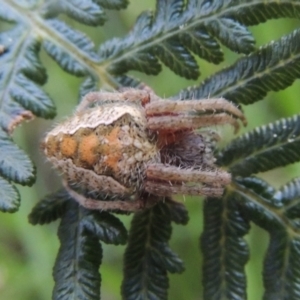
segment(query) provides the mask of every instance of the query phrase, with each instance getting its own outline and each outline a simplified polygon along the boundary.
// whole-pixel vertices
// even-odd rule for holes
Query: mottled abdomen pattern
[[[148,163],[160,161],[159,159],[155,136],[148,135],[146,127],[146,120],[140,107],[135,104],[129,105],[115,102],[110,106],[106,104],[105,108],[101,106],[87,110],[70,118],[49,132],[45,139],[44,146],[44,150],[48,158],[57,168],[63,172],[65,179],[69,182],[74,182],[87,189],[93,191],[100,190],[109,194],[111,190],[121,195],[131,195],[135,193],[140,189],[145,176],[145,168]]]

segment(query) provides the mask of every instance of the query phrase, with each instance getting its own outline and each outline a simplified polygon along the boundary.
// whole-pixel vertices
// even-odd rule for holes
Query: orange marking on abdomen
[[[95,164],[98,158],[97,156],[96,149],[99,144],[99,140],[97,136],[94,134],[90,134],[90,135],[82,137],[79,145],[79,149],[78,153],[80,161],[86,163],[91,166]]]
[[[120,127],[116,127],[105,137],[108,141],[108,145],[107,143],[104,148],[103,154],[106,155],[106,161],[107,166],[116,171],[118,170],[118,164],[117,166],[118,161],[122,158],[122,145],[118,138],[118,135],[120,131]]]
[[[54,136],[49,136],[48,138],[43,145],[43,147],[45,154],[49,157],[57,157],[59,149],[59,146],[57,138],[53,137]]]
[[[65,135],[62,138],[60,145],[60,151],[63,156],[69,158],[73,158],[76,153],[77,146],[77,142],[74,138],[73,136]]]

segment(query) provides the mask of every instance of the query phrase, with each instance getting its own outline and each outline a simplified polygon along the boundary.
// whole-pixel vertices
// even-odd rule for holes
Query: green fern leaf
[[[250,176],[252,177],[248,177],[240,178],[241,177],[234,178],[234,181],[240,184],[243,184],[245,188],[251,190],[256,194],[260,195],[260,196],[262,200],[266,205],[274,203],[272,204],[277,207],[281,207],[282,205],[281,200],[276,202],[277,201],[273,201],[273,197],[276,191],[272,186],[262,179],[254,176]]]
[[[66,14],[70,17],[78,21],[87,25],[95,26],[104,24],[105,20],[106,20],[104,12],[98,4],[91,0],[65,0],[58,2],[59,6],[60,7],[56,9]]]
[[[199,99],[211,97],[223,97],[236,103],[247,104],[251,104],[261,99],[270,91],[278,91],[288,87],[300,76],[300,29],[295,31],[275,42],[272,42],[249,55],[240,59],[234,64],[228,68],[222,70],[206,80],[198,87],[191,88],[181,91],[180,96],[181,99],[189,99],[194,98]]]
[[[240,209],[242,209],[249,219],[254,222],[259,226],[265,229],[270,232],[274,230],[278,231],[285,230],[285,223],[280,212],[283,206],[281,200],[279,201],[274,199],[275,190],[267,183],[260,178],[252,177],[247,177],[245,178],[234,178],[234,184],[236,189],[233,195],[233,197],[239,205]]]
[[[300,178],[295,178],[282,187],[275,193],[274,197],[274,201],[280,201],[283,203],[284,207],[284,216],[288,218],[290,223],[292,224],[293,228],[298,229],[300,229],[300,218],[299,220],[300,212]]]
[[[61,21],[56,19],[46,20],[48,26],[53,30],[53,36],[58,37],[62,40],[58,41],[58,39],[53,39],[51,35],[46,36],[43,42],[43,45],[46,51],[60,66],[65,71],[77,76],[81,76],[88,75],[87,65],[83,62],[80,62],[79,58],[72,53],[72,47],[76,48],[76,52],[78,52],[87,57],[93,61],[96,61],[97,59],[95,52],[93,51],[94,47],[93,43],[87,36],[80,32],[73,29]],[[65,41],[64,44],[60,41]]]
[[[110,9],[122,9],[126,8],[129,2],[128,0],[94,0],[94,1],[105,8]]]
[[[272,300],[291,299],[295,300],[299,298],[300,287],[298,283],[300,279],[299,269],[300,263],[300,257],[299,214],[294,214],[294,210],[299,212],[300,202],[300,189],[299,178],[288,183],[277,192],[265,182],[257,178],[241,178],[236,181],[237,187],[234,197],[239,206],[249,218],[249,219],[268,231],[270,234],[270,243],[265,257],[263,274],[265,290],[264,299]],[[266,191],[261,194],[262,190]]]
[[[257,12],[255,23],[264,22],[268,19],[283,17],[299,17],[300,9],[296,0],[293,4],[279,3],[275,0],[267,2],[263,1],[215,1],[211,3],[200,1],[188,1],[186,7],[183,0],[158,0],[154,17],[149,11],[141,14],[131,32],[124,39],[112,39],[101,45],[99,52],[102,63],[109,63],[108,68],[113,74],[118,75],[133,69],[151,74],[156,74],[161,70],[157,57],[173,71],[179,75],[191,79],[196,79],[199,75],[199,70],[195,60],[190,51],[211,62],[218,63],[224,59],[218,41],[234,51],[248,54],[254,50],[254,39],[246,26],[248,21],[244,22],[241,17],[252,10]],[[190,98],[191,94],[207,97],[219,93],[234,101],[230,92],[244,88],[251,78],[259,82],[258,74],[267,78],[270,65],[280,68],[283,54],[291,69],[294,64],[290,59],[294,50],[279,49],[280,55],[274,44],[274,57],[266,57],[263,64],[257,64],[257,73],[251,77],[253,71],[250,67],[242,69],[242,63],[247,64],[248,58],[240,59],[241,68],[236,73],[242,73],[235,76],[230,68],[223,80],[219,78],[210,84],[210,79],[198,88],[193,89],[186,98]],[[281,89],[292,83],[295,78],[291,74],[288,82],[283,83],[276,89]],[[257,87],[256,91],[262,97],[268,91],[260,91]],[[263,5],[265,15],[261,16],[260,10]],[[251,56],[253,60],[251,64],[255,63],[255,54]],[[274,13],[267,12],[269,8],[274,9]],[[229,85],[234,85],[235,89],[229,90]],[[298,38],[294,36],[295,46]],[[240,102],[247,103],[243,98]],[[284,73],[289,75],[289,70]],[[252,18],[254,18],[253,12],[251,12]]]
[[[62,217],[66,210],[68,200],[72,201],[68,193],[64,189],[57,192],[47,196],[39,202],[36,205],[32,210],[28,218],[30,223],[34,225],[40,225],[47,224],[56,220]]]
[[[111,77],[111,79],[114,83],[117,88],[118,86],[121,88],[128,87],[137,88],[141,86],[141,82],[138,80],[134,78],[127,75],[121,75],[119,76]],[[96,78],[89,76],[84,81],[81,85],[80,87],[79,94],[79,98],[80,100],[88,93],[92,91],[98,91],[99,89],[99,82]]]
[[[118,76],[114,77],[117,82],[123,87],[127,87],[138,88],[143,86],[143,84],[138,80],[134,78],[127,75],[120,75],[122,76]]]
[[[154,35],[161,35],[169,28],[161,28],[165,23],[161,20],[167,20],[172,22],[183,8],[183,1],[158,1],[156,13],[154,20],[151,12],[143,12],[137,20],[133,29],[125,39],[115,39],[103,44],[99,51],[101,59],[106,60],[116,57],[116,60],[110,65],[109,69],[116,73],[120,74],[132,69],[155,75],[160,72],[161,67],[156,57],[160,58],[162,62],[172,69],[175,73],[188,78],[197,78],[199,73],[197,65],[193,57],[179,41],[178,38],[169,39],[159,43],[151,43],[151,47],[141,46],[148,42],[153,41]],[[127,55],[123,58],[118,58],[129,45],[134,49],[135,46],[140,46],[145,50],[137,51],[132,55]]]
[[[9,212],[11,213],[17,211],[20,205],[20,196],[18,190],[12,185],[7,181],[1,177],[0,178],[0,210],[3,212]]]
[[[184,2],[181,0],[177,1],[158,1],[156,7],[156,13],[154,18],[151,12],[145,12],[141,14],[132,30],[126,38],[122,39],[114,39],[105,43],[101,46],[99,52],[102,61],[110,60],[116,58],[109,66],[109,70],[115,74],[121,74],[133,69],[154,75],[161,71],[161,67],[157,59],[158,58],[175,73],[190,79],[196,79],[199,74],[198,66],[194,58],[182,44],[178,38],[164,39],[158,43],[153,40],[156,35],[157,39],[173,27],[173,30],[176,22],[176,29],[179,23],[177,18],[183,13]],[[126,54],[124,57],[119,58],[129,46],[134,49],[140,46],[141,50],[134,51],[134,54],[130,55]],[[147,41],[152,45],[147,47]]]
[[[83,1],[75,0],[66,1],[68,0],[63,0],[58,2],[51,2],[49,1],[45,3],[42,13],[45,18],[52,18],[57,17],[60,13],[64,13],[73,19],[81,23],[92,26],[103,25],[106,20],[106,16],[103,8],[110,9],[117,9],[126,8],[128,1],[124,0],[112,0],[114,1],[106,0],[81,0]]]
[[[242,25],[238,22],[234,20],[227,18],[220,18],[216,20],[208,23],[207,24],[207,28],[210,33],[214,36],[218,38],[222,43],[230,49],[236,52],[243,53],[249,53],[254,50],[255,41],[252,35],[245,26]]]
[[[223,53],[219,44],[216,39],[209,35],[207,31],[204,27],[199,27],[189,31],[183,34],[179,34],[179,38],[182,44],[184,45],[194,53],[200,57],[206,60],[215,64],[218,64],[223,61],[224,57],[223,58]]]
[[[37,116],[48,118],[55,116],[55,109],[51,100],[47,94],[38,86],[45,83],[46,79],[46,73],[39,60],[37,53],[39,51],[40,45],[36,39],[29,36],[24,40],[24,29],[20,26],[0,34],[0,43],[7,51],[0,56],[0,62],[2,67],[0,71],[0,96],[2,103],[0,114],[2,128],[8,131],[12,131],[17,124],[24,119],[33,117],[27,112],[30,111]]]
[[[281,199],[282,202],[290,207],[292,207],[290,205],[292,201],[296,201],[297,204],[300,196],[300,178],[296,178],[294,179],[282,187],[280,188],[274,196],[275,199]]]
[[[47,79],[47,75],[45,67],[42,64],[37,54],[39,53],[40,49],[40,42],[35,39],[36,38],[32,38],[27,40],[27,43],[26,48],[24,52],[24,56],[20,61],[19,70],[28,78],[34,82],[40,85],[42,85],[46,83]],[[49,106],[49,110],[51,109]],[[9,36],[10,38],[10,33]],[[7,40],[7,35],[6,38]]]
[[[128,37],[125,44],[122,44],[122,40],[118,38],[114,38],[101,45],[99,51],[100,55],[100,59],[106,60],[110,57],[118,56],[125,48],[129,46],[133,46],[136,41],[137,37],[142,39],[149,35],[149,28],[151,24],[152,20],[152,12],[143,12],[138,18],[134,27]],[[149,75],[154,75],[158,74],[161,70],[161,66],[158,60],[153,53],[153,51],[141,51],[129,57],[127,56],[125,60],[120,64],[110,64],[108,70],[113,74],[122,74],[132,69],[133,70],[144,72]]]
[[[228,167],[231,173],[235,175],[246,176],[256,173],[270,170],[278,167],[287,165],[296,162],[300,160],[300,154],[299,150],[300,144],[300,116],[295,116],[293,117],[279,120],[266,126],[259,127],[252,131],[236,139],[220,152],[218,159],[219,163]]]
[[[246,299],[246,278],[244,268],[249,256],[249,252],[248,247],[243,237],[250,230],[249,221],[237,210],[237,205],[229,194],[222,199],[209,198],[204,204],[204,229],[201,240],[201,246],[203,254],[203,271],[205,275],[203,279],[204,291],[204,295],[203,299],[207,300],[214,299]]]
[[[0,174],[8,180],[24,185],[32,185],[35,180],[35,168],[33,167],[31,162],[25,153],[17,147],[4,131],[0,128]]]
[[[198,65],[194,58],[181,44],[178,40],[174,39],[170,39],[155,47],[155,53],[161,61],[173,71],[177,74],[188,79],[197,79],[199,75]]]
[[[41,89],[40,85],[44,84],[47,78],[46,73],[39,59],[37,54],[40,48],[40,42],[35,38],[26,33],[24,26],[17,26],[14,28],[0,33],[0,43],[4,49],[4,53],[0,56],[0,62],[1,66],[0,75],[0,98],[2,103],[0,113],[0,124],[3,129],[0,130],[0,174],[11,183],[11,181],[25,185],[32,185],[35,180],[35,169],[26,154],[15,145],[12,140],[3,130],[10,133],[14,130],[17,125],[23,121],[32,119],[34,115],[47,118],[55,116],[55,109],[53,103],[47,94]],[[5,211],[16,211],[19,205],[19,196],[15,188],[5,181],[2,181],[3,191],[7,190],[7,197],[3,196],[2,209]]]
[[[102,249],[97,237],[90,233],[81,222],[81,219],[86,213],[84,209],[79,207],[74,201],[68,201],[68,206],[63,216],[58,232],[59,239],[61,244],[53,272],[55,283],[53,294],[53,299],[58,299],[65,300],[69,299],[96,300],[100,300],[100,275],[98,271],[102,258]]]
[[[28,81],[28,78],[21,74],[19,74],[16,78],[14,83],[11,87],[10,96],[25,108],[33,112],[37,116],[47,118],[53,118],[56,112],[53,106],[52,102],[49,97],[39,86],[35,84],[31,81]]]
[[[97,91],[98,90],[97,86],[97,82],[95,78],[88,76],[81,85],[80,87],[79,94],[79,99],[81,99],[88,93],[93,91]]]
[[[168,197],[165,201],[165,202],[168,206],[170,211],[170,215],[172,222],[176,223],[177,224],[185,225],[188,223],[189,219],[188,212],[186,208],[183,204],[173,200],[170,198],[169,200]]]
[[[129,235],[129,240],[127,248],[125,252],[125,257],[124,280],[122,286],[122,294],[124,299],[167,299],[168,280],[167,275],[167,271],[172,272],[182,272],[183,268],[182,261],[170,249],[168,245],[168,241],[171,235],[171,215],[168,207],[165,203],[160,203],[151,209],[136,213],[132,221],[132,224]]]
[[[12,23],[17,21],[18,20],[18,16],[15,12],[10,6],[10,5],[4,2],[2,2],[0,8],[0,19],[7,22],[11,22]]]
[[[271,0],[265,1],[245,0],[237,1],[236,5],[233,10],[226,14],[231,17],[233,16],[242,23],[248,25],[256,25],[265,22],[270,19],[283,18],[300,18],[300,9],[298,0],[286,1],[281,1]],[[227,2],[230,6],[232,1],[223,1],[226,3]]]
[[[300,239],[291,239],[287,237],[285,232],[280,231],[276,233],[272,232],[270,235],[270,242],[264,263],[264,270],[263,275],[265,290],[264,299],[269,300],[279,300],[284,299],[295,300],[299,299],[300,288],[298,283],[300,279],[299,273],[300,261],[299,259],[300,255],[300,251],[299,247]]]
[[[135,56],[128,59],[121,65],[113,65],[108,68],[109,72],[113,74],[121,74],[125,73],[129,70],[134,70],[138,71],[143,72],[148,75],[157,75],[161,70],[161,66],[159,62],[155,56],[150,52],[146,53],[141,52],[136,55]]]
[[[127,233],[126,229],[120,220],[111,214],[104,212],[99,212],[95,211],[97,212],[92,212],[82,219],[83,225],[86,229],[92,233],[105,243],[117,245],[121,244],[125,244],[127,239]]]

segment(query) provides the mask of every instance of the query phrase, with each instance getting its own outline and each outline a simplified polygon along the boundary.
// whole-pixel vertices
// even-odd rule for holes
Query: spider
[[[77,108],[75,115],[64,121],[47,134],[42,145],[47,158],[63,173],[65,187],[73,198],[87,209],[135,211],[154,205],[160,199],[169,199],[173,194],[201,195],[221,197],[225,186],[231,182],[231,177],[229,173],[216,167],[213,153],[214,145],[218,139],[218,135],[211,131],[198,132],[198,128],[225,124],[231,124],[237,132],[240,120],[246,126],[246,120],[242,112],[234,105],[223,98],[194,100],[175,100],[161,99],[149,90],[127,89],[120,92],[90,92],[83,99]],[[86,195],[95,195],[91,197]]]

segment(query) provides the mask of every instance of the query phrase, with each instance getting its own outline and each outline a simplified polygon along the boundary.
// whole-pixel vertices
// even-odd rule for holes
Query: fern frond
[[[122,9],[126,8],[129,2],[128,0],[94,0],[95,3],[97,3],[107,9]]]
[[[135,215],[132,221],[132,225],[129,234],[129,240],[127,248],[125,252],[124,265],[124,278],[122,286],[122,294],[125,299],[167,299],[168,280],[167,271],[172,272],[183,272],[183,263],[174,252],[169,248],[168,244],[171,234],[171,216],[169,208],[166,204],[160,203],[151,209],[140,212]]]
[[[23,121],[32,119],[34,115],[47,118],[55,116],[55,109],[53,103],[47,94],[41,89],[40,85],[44,84],[47,78],[45,70],[41,64],[37,54],[41,45],[34,37],[27,35],[21,25],[0,34],[0,43],[5,50],[0,57],[1,70],[0,71],[0,97],[1,101],[0,118],[0,124],[3,129],[0,130],[0,150],[1,154],[0,165],[0,174],[8,180],[25,185],[31,185],[35,180],[35,169],[26,154],[17,147],[9,136],[3,130],[7,132],[12,133],[16,126]],[[12,205],[10,209],[15,210],[18,197],[13,187],[8,187],[9,183],[5,182],[3,186],[8,192],[7,197],[2,198],[6,201],[5,207],[10,207],[9,202],[10,197]]]
[[[265,182],[257,178],[253,177],[236,180],[236,189],[233,196],[242,211],[247,215],[249,219],[268,231],[270,234],[270,243],[266,255],[263,274],[265,290],[264,299],[290,299],[297,300],[300,290],[299,285],[300,275],[299,271],[300,261],[300,237],[299,214],[294,214],[294,210],[299,212],[300,202],[300,191],[299,178],[288,183],[277,192]],[[263,189],[265,192],[261,193]]]
[[[242,176],[248,176],[255,173],[266,171],[293,163],[300,160],[300,154],[299,150],[300,144],[300,115],[296,115],[293,117],[279,120],[266,126],[259,127],[248,133],[234,140],[218,154],[218,162],[223,165],[228,167],[232,174]]]
[[[223,97],[236,103],[247,104],[251,104],[263,98],[269,91],[278,91],[286,88],[292,84],[296,79],[300,77],[300,30],[295,30],[290,34],[283,37],[276,42],[272,42],[247,56],[240,59],[233,65],[215,74],[202,82],[200,86],[186,89],[180,92],[180,99],[189,99],[194,98],[199,99],[211,97]]]
[[[282,210],[284,214],[284,216],[288,218],[293,227],[299,229],[300,231],[300,222],[299,218],[300,214],[300,178],[295,178],[295,179],[289,182],[282,187],[275,193],[273,198],[279,202],[280,201],[284,206]]]
[[[254,38],[248,29],[244,26],[238,22],[232,19],[228,18],[221,18],[206,24],[207,28],[211,35],[216,37],[226,46],[230,49],[236,52],[243,53],[249,53],[254,50],[254,46],[255,42]]]
[[[111,1],[107,0],[70,0],[62,0],[57,2],[49,1],[44,4],[42,11],[44,17],[49,18],[57,17],[59,14],[63,13],[75,20],[79,22],[87,25],[94,26],[103,25],[106,20],[106,15],[103,8],[110,9],[117,9],[126,8],[128,1],[126,0],[115,0]]]
[[[250,230],[249,221],[237,210],[237,206],[230,195],[226,195],[223,199],[210,198],[205,201],[204,206],[204,230],[201,239],[201,247],[203,254],[203,271],[205,275],[203,278],[204,294],[203,299],[246,299],[246,279],[244,267],[248,259],[249,253],[248,247],[243,237]]]
[[[290,208],[292,206],[291,204],[295,201],[300,201],[300,178],[296,178],[286,184],[284,186],[280,188],[274,196],[275,199],[281,199],[281,200],[284,204]]]
[[[47,53],[59,64],[61,68],[70,73],[77,76],[82,76],[90,74],[87,69],[86,64],[81,63],[76,55],[69,49],[71,43],[71,47],[75,47],[77,51],[88,57],[93,61],[97,60],[96,55],[93,50],[94,46],[93,42],[85,35],[78,31],[73,29],[63,22],[56,19],[46,21],[48,26],[54,31],[52,36],[55,36],[55,40],[50,34],[43,40],[43,45]],[[59,37],[62,40],[58,40]]]
[[[0,128],[0,174],[5,178],[10,181],[12,181],[24,185],[32,185],[35,180],[35,169],[32,164],[27,155],[15,145],[10,137]]]
[[[6,50],[0,57],[1,68],[0,73],[0,96],[2,104],[0,115],[1,124],[2,128],[8,131],[12,131],[14,123],[27,111],[31,111],[34,115],[46,118],[50,118],[54,116],[55,110],[53,103],[47,94],[41,89],[40,85],[45,83],[47,77],[44,68],[41,64],[37,54],[41,45],[34,37],[28,36],[20,25],[10,30],[0,34],[0,42]]]
[[[96,79],[90,76],[86,78],[81,85],[79,91],[79,99],[82,99],[86,94],[90,92],[98,90],[97,89],[97,83]]]
[[[2,2],[0,8],[0,19],[7,22],[13,23],[18,21],[18,16],[16,12],[12,9],[8,3]]]
[[[6,180],[1,177],[0,178],[0,210],[3,212],[12,212],[10,213],[17,211],[20,205],[20,196],[18,190]]]
[[[300,5],[298,0],[286,1],[279,1],[269,0],[265,1],[247,0],[243,0],[239,2],[240,6],[237,5],[234,12],[229,11],[227,16],[230,17],[234,16],[238,20],[243,24],[250,25],[256,25],[265,22],[270,19],[287,18],[300,18]],[[224,1],[224,3],[231,5],[231,1]]]
[[[158,0],[155,13],[147,12],[142,13],[130,33],[122,39],[113,39],[108,41],[101,46],[99,51],[102,63],[108,66],[107,70],[115,74],[125,73],[130,70],[136,70],[154,75],[160,72],[161,68],[158,59],[178,75],[191,79],[196,79],[199,75],[199,70],[196,62],[191,52],[211,62],[219,63],[223,58],[219,42],[234,51],[248,54],[254,50],[254,38],[245,25],[264,22],[268,19],[283,17],[300,17],[300,6],[298,0],[288,1],[291,3],[279,2],[274,0],[264,1],[247,1],[243,0],[235,1],[215,1],[211,3],[200,1],[189,1],[185,7],[183,0]],[[194,94],[206,97],[214,91],[212,85],[210,93],[202,94],[195,89]],[[251,10],[251,18],[245,22],[242,17]],[[261,6],[266,14],[261,15]],[[273,9],[272,13],[267,9]],[[257,12],[256,16],[253,11]],[[297,39],[295,36],[295,44]]]
[[[86,216],[82,220],[83,226],[89,231],[99,238],[102,241],[107,244],[112,244],[116,245],[121,244],[125,244],[127,240],[127,231],[122,222],[117,218],[111,214],[106,212],[99,212],[91,212]]]
[[[299,214],[293,217],[288,215],[288,211],[292,211],[300,205],[300,188],[299,179],[294,180],[284,186],[278,191],[261,179],[254,177],[242,178],[234,178],[233,183],[221,201],[217,199],[208,199],[205,203],[204,209],[205,225],[202,240],[202,248],[204,255],[204,299],[211,299],[221,298],[232,299],[237,297],[242,299],[246,298],[245,273],[244,267],[248,256],[248,248],[242,237],[249,231],[249,222],[252,221],[270,233],[270,243],[266,255],[263,272],[265,291],[264,299],[297,299],[299,292],[299,284],[300,274],[298,270],[300,262],[299,244],[300,240],[299,223],[295,224],[292,219],[298,219]]]
[[[62,0],[55,4],[60,6],[56,8],[57,10],[68,15],[69,17],[73,18],[78,21],[87,25],[97,26],[98,25],[103,25],[106,19],[104,12],[98,4],[91,0]]]
[[[186,46],[190,50],[198,56],[209,62],[216,64],[218,64],[223,61],[223,52],[217,40],[210,35],[207,30],[203,27],[199,27],[192,30],[188,31],[184,34],[179,34],[179,38],[182,44]]]
[[[40,201],[35,206],[28,217],[29,221],[32,225],[40,225],[47,224],[56,220],[62,217],[66,210],[67,205],[67,201],[71,200],[69,194],[63,189],[57,192],[47,196]]]
[[[60,299],[64,300],[71,299],[81,299],[100,300],[100,275],[98,270],[102,259],[102,249],[98,239],[84,227],[80,220],[85,214],[84,208],[79,208],[75,201],[68,201],[68,205],[66,210],[62,217],[61,223],[59,227],[58,234],[61,244],[54,268],[53,273],[55,284],[53,295],[53,299]]]
[[[168,205],[170,212],[170,217],[172,222],[177,223],[175,224],[185,225],[188,223],[189,219],[188,212],[185,206],[181,203],[168,198],[164,200],[166,201],[164,202]]]
[[[137,79],[134,78],[127,75],[119,75],[121,76],[116,76],[114,77],[116,81],[121,85],[119,86],[125,87],[129,87],[136,88],[143,87],[143,83]]]
[[[35,180],[35,169],[31,162],[26,154],[15,145],[10,137],[0,128],[0,187],[1,191],[0,202],[0,210],[4,211],[13,212],[17,210],[19,206],[19,194],[14,186],[10,183],[11,181],[17,183],[24,185],[32,185]]]

